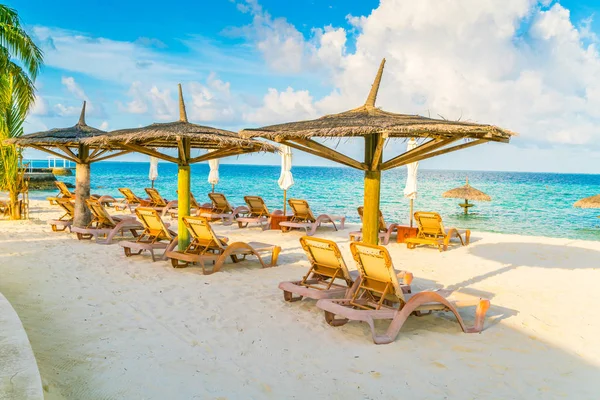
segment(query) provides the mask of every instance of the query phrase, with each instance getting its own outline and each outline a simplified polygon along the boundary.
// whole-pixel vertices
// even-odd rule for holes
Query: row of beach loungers
[[[311,236],[320,224],[330,221],[337,231],[337,221],[342,229],[346,218],[326,214],[315,217],[306,201],[291,199],[289,203],[294,214],[293,220],[281,222],[285,229],[306,229],[307,235],[299,239],[311,267],[301,280],[283,282],[279,285],[285,301],[294,302],[306,298],[317,300],[316,306],[323,310],[326,322],[332,326],[340,326],[350,321],[363,321],[370,326],[374,343],[381,344],[393,342],[407,318],[412,315],[420,316],[435,311],[453,312],[464,332],[480,332],[483,328],[485,316],[490,304],[489,300],[450,290],[429,290],[413,293],[411,286],[413,276],[409,271],[395,271],[389,252],[384,246],[370,245],[355,241],[349,244],[358,271],[349,271],[336,242]],[[205,275],[217,272],[230,257],[234,263],[254,255],[263,268],[275,266],[281,250],[280,246],[258,242],[230,242],[227,237],[216,235],[210,221],[219,220],[231,226],[235,221],[241,229],[254,222],[265,230],[272,215],[259,196],[246,196],[246,206],[232,207],[223,194],[209,193],[212,204],[200,204],[192,197],[193,216],[182,217],[191,239],[189,246],[183,251],[177,249],[177,235],[163,217],[176,215],[176,203],[166,201],[155,189],[147,189],[148,199],[140,199],[128,189],[119,189],[126,199],[120,201],[104,196],[95,196],[86,202],[93,216],[92,224],[85,228],[74,227],[67,222],[74,217],[73,198],[65,193],[49,200],[65,210],[65,215],[57,220],[48,221],[56,232],[69,228],[81,239],[95,238],[97,243],[110,245],[117,234],[131,233],[132,239],[118,242],[127,257],[148,251],[156,261],[155,250],[165,250],[161,259],[170,260],[173,267],[185,267],[191,264],[198,264]],[[451,229],[446,232],[437,213],[415,213],[420,230],[433,234],[418,236],[413,243],[407,243],[409,248],[419,244],[434,244],[441,249],[447,246],[451,237],[458,237],[463,244],[468,244],[470,232]],[[456,309],[476,306],[474,326],[467,327]],[[387,225],[380,212],[380,227],[382,243],[387,244],[396,224]],[[129,208],[135,215],[115,216],[106,211],[105,204],[123,210]],[[391,320],[385,334],[376,333],[375,320]],[[355,239],[360,239],[360,232],[353,232]]]
[[[230,225],[236,222],[240,228],[246,227],[250,224],[256,224],[266,231],[271,225],[271,217],[284,214],[280,209],[270,212],[262,198],[258,196],[244,196],[246,205],[233,207],[222,193],[208,193],[212,203],[199,204],[191,192],[191,214],[205,217],[211,220],[222,220],[224,225]],[[404,242],[410,250],[418,245],[434,245],[441,251],[447,249],[451,239],[456,238],[464,245],[468,245],[470,240],[470,230],[453,228],[445,229],[440,214],[433,212],[416,212],[414,216],[418,226],[417,236],[406,238]],[[133,213],[135,208],[141,206],[150,207],[160,212],[162,217],[169,215],[173,218],[177,218],[177,200],[169,201],[162,197],[155,188],[144,189],[149,197],[145,199],[140,198],[127,188],[118,189],[125,196],[119,203],[111,196],[92,195],[91,201],[95,200],[104,205],[114,205],[116,210],[128,209]],[[346,217],[328,214],[314,215],[306,200],[291,198],[288,202],[293,213],[291,220],[278,222],[283,233],[295,228],[304,229],[311,237],[323,223],[332,223],[335,230],[344,228]],[[62,182],[56,182],[60,192],[56,197],[48,198],[52,204],[57,204],[65,210],[65,214],[52,225],[53,230],[63,230],[71,225],[73,216],[72,205],[66,204],[68,199],[74,200],[74,196]],[[392,235],[398,235],[402,225],[394,223],[388,224],[379,210],[379,242],[387,246]],[[361,241],[362,231],[350,232],[350,240]],[[357,209],[361,220],[363,216],[363,206]]]

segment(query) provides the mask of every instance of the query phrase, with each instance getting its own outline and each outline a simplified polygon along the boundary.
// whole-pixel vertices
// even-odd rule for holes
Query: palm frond
[[[4,23],[13,25],[18,26],[20,26],[20,19],[19,19],[17,11],[5,5],[0,4],[0,23]]]
[[[13,62],[9,62],[7,70],[12,80],[11,84],[12,87],[8,98],[14,98],[16,106],[20,109],[24,116],[25,116],[30,106],[35,100],[35,87],[32,81],[22,68]]]
[[[12,57],[21,61],[27,70],[28,74],[34,79],[37,77],[43,61],[43,51],[38,47],[24,30],[18,26],[13,25],[0,22],[0,45],[8,50]]]

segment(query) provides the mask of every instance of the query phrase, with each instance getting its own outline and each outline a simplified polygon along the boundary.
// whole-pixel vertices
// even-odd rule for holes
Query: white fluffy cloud
[[[49,110],[47,102],[44,97],[43,97],[38,93],[35,98],[34,102],[29,112],[29,115],[33,115],[42,116],[47,115]]]
[[[61,117],[71,117],[80,115],[82,107],[82,102],[86,101],[86,116],[103,116],[104,112],[101,106],[97,106],[96,102],[92,102],[84,90],[76,81],[73,77],[62,77],[61,82],[72,98],[79,100],[81,102],[68,101],[71,105],[60,103],[54,104],[53,109],[55,114]]]
[[[315,29],[312,37],[306,38],[285,20],[273,18],[253,1],[247,1],[248,11],[253,13],[254,39],[270,68],[276,71],[287,69],[309,73],[315,61],[332,67],[332,92],[311,105],[318,115],[352,108],[364,102],[381,58],[387,58],[386,69],[377,104],[390,111],[409,113],[498,124],[521,133],[519,140],[560,144],[595,144],[600,137],[600,131],[594,128],[600,124],[600,61],[595,41],[596,37],[590,30],[590,19],[574,23],[568,10],[558,3],[518,0],[504,1],[502,8],[493,0],[440,1],[436,0],[383,0],[368,16],[348,16],[347,20],[356,32],[355,50],[350,54],[346,49],[346,31],[342,28]],[[250,116],[251,121],[265,121],[269,112],[276,116],[283,105],[268,102],[278,94],[270,90],[263,108]],[[282,58],[293,65],[282,64]]]
[[[61,83],[67,88],[67,90],[77,98],[81,100],[89,100],[89,99],[81,87],[76,83],[74,78],[72,77],[64,77],[61,79]]]
[[[154,114],[154,116],[160,120],[175,120],[177,113],[177,104],[171,95],[171,91],[168,89],[160,90],[157,86],[153,86],[148,93],[148,98],[152,107]]]
[[[286,91],[279,92],[275,89],[269,89],[267,94],[263,97],[263,105],[257,109],[244,115],[244,119],[250,123],[264,124],[279,123],[296,120],[309,119],[317,117],[317,112],[313,104],[313,99],[308,91],[296,91],[289,86]]]
[[[230,122],[239,120],[241,103],[237,102],[232,96],[230,90],[230,83],[220,80],[215,73],[211,72],[203,83],[193,81],[183,85],[184,100],[186,99],[186,111],[189,119],[202,122]],[[140,81],[132,82],[127,94],[132,100],[124,104],[117,102],[118,107],[122,111],[133,114],[149,114],[160,120],[178,119],[178,106],[177,91],[162,85],[155,85],[145,88]]]
[[[257,0],[245,0],[237,5],[240,11],[251,14],[253,19],[251,24],[241,29],[231,29],[227,31],[231,34],[243,36],[255,42],[256,47],[260,51],[271,68],[276,71],[287,74],[300,72],[308,68],[317,68],[321,67],[332,68],[338,67],[345,53],[346,31],[342,28],[334,28],[330,26],[323,28],[314,28],[310,39],[306,40],[301,32],[284,18],[274,18],[264,10]]]
[[[165,75],[189,76],[194,73],[182,63],[164,54],[157,53],[152,47],[148,47],[148,41],[144,39],[134,42],[120,41],[103,38],[96,38],[92,36],[67,30],[37,26],[32,31],[34,37],[41,45],[44,52],[44,62],[47,66],[88,75],[99,79],[116,82],[127,83],[139,80],[155,81],[164,79]]]
[[[239,104],[235,98],[231,96],[230,87],[230,83],[220,80],[214,72],[211,72],[207,78],[204,84],[197,82],[191,82],[188,86],[191,98],[191,104],[187,104],[188,117],[193,120],[203,122],[232,122],[239,119]]]
[[[140,81],[136,81],[131,84],[129,91],[126,93],[133,99],[124,105],[118,101],[117,103],[120,110],[128,113],[135,114],[143,114],[147,112],[148,108],[146,100],[142,88],[142,84]]]

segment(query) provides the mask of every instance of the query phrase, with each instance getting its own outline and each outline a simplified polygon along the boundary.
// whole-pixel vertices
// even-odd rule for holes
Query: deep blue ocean
[[[415,211],[437,211],[443,216],[445,225],[481,231],[594,240],[600,239],[600,210],[573,208],[573,203],[579,199],[600,193],[600,175],[502,172],[454,171],[428,170],[420,169],[418,179],[418,197],[415,201]],[[343,167],[313,167],[293,166],[295,184],[288,192],[288,197],[306,198],[315,213],[345,214],[351,222],[359,222],[356,208],[362,204],[363,172]],[[215,190],[225,194],[234,206],[242,204],[244,195],[261,195],[270,209],[282,208],[283,194],[277,184],[280,172],[280,166],[268,166],[221,164],[220,169],[220,181]],[[140,196],[145,196],[144,188],[150,186],[148,175],[149,164],[129,162],[102,162],[92,164],[92,192],[120,197],[119,187],[129,187]],[[409,201],[403,195],[407,169],[399,168],[383,172],[381,209],[388,223],[396,222],[409,223]],[[466,217],[458,205],[459,199],[443,199],[441,193],[464,184],[467,175],[472,186],[490,195],[492,202],[477,202]],[[168,200],[176,198],[177,176],[177,165],[161,162],[155,186]],[[207,201],[211,186],[207,181],[209,169],[207,164],[192,165],[192,191],[199,202]],[[32,198],[44,198],[52,193],[39,191],[30,193]],[[59,178],[74,184],[74,176]]]

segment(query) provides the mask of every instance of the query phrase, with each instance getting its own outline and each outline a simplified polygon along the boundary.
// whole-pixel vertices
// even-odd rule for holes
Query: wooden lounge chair
[[[177,235],[175,232],[171,231],[161,218],[160,214],[155,209],[147,207],[137,207],[135,212],[139,220],[144,227],[144,231],[139,235],[135,241],[122,241],[118,244],[124,248],[124,252],[127,257],[140,254],[143,251],[150,251],[153,262],[155,259],[154,249],[172,249]]]
[[[360,277],[344,299],[322,299],[317,302],[317,306],[325,311],[325,319],[331,326],[340,326],[350,321],[362,321],[368,323],[372,333],[373,341],[377,344],[386,344],[394,341],[407,318],[412,314],[419,315],[429,314],[434,311],[449,311],[453,313],[465,333],[482,332],[486,313],[490,306],[489,300],[466,294],[449,290],[422,291],[417,293],[405,294],[399,283],[389,254],[386,248],[357,242],[350,242],[350,248],[359,270]],[[456,308],[458,308],[476,306],[474,327],[467,328]],[[374,321],[379,319],[392,320],[385,334],[377,334],[375,330]],[[342,319],[335,319],[337,314]]]
[[[152,203],[148,200],[143,199],[134,194],[132,190],[128,188],[119,188],[119,193],[123,194],[124,198],[121,202],[115,205],[115,210],[123,210],[127,208],[132,212],[135,207],[140,206],[148,206]]]
[[[281,248],[274,245],[256,242],[244,243],[246,242],[237,242],[229,244],[227,238],[217,236],[210,225],[209,221],[204,217],[183,217],[183,221],[185,225],[190,233],[192,239],[190,244],[183,252],[179,251],[166,251],[165,256],[171,259],[173,267],[185,267],[192,263],[199,263],[202,267],[202,271],[206,275],[219,271],[227,258],[230,256],[233,262],[238,262],[240,255],[244,260],[247,255],[255,255],[263,268],[275,266]],[[260,254],[263,253],[271,253],[271,262],[267,265]],[[205,261],[209,261],[214,262],[214,266],[210,272],[205,267]]]
[[[305,229],[307,235],[313,236],[319,226],[323,223],[332,223],[335,230],[338,231],[335,221],[339,221],[340,225],[340,229],[344,229],[345,220],[345,216],[341,216],[326,214],[322,214],[316,217],[315,217],[306,200],[298,199],[289,199],[288,203],[293,212],[293,216],[291,221],[283,221],[279,224],[282,228],[282,232],[286,232],[294,228]]]
[[[124,217],[111,216],[102,205],[96,200],[92,199],[88,199],[86,203],[92,214],[92,220],[86,228],[72,226],[71,231],[76,233],[79,240],[87,240],[95,238],[97,243],[102,244],[111,244],[114,237],[119,231],[122,235],[126,231],[130,231],[134,237],[138,237],[138,232],[143,231],[143,227],[140,222],[136,221],[135,217],[128,216]],[[105,236],[105,240],[101,241],[99,240],[101,236]]]
[[[353,286],[358,275],[358,271],[349,271],[341,253],[336,243],[325,239],[306,236],[300,238],[300,243],[310,263],[310,267],[306,275],[299,281],[281,282],[278,287],[283,290],[284,300],[290,302],[298,301],[305,297],[317,300],[329,298],[343,297],[349,289]],[[398,279],[402,280],[402,289],[406,294],[411,292],[410,284],[413,276],[410,272],[396,271]],[[299,297],[292,297],[295,293]]]
[[[57,205],[56,199],[61,198],[70,199],[75,200],[76,196],[75,192],[71,192],[66,185],[66,183],[61,181],[54,181],[55,184],[59,190],[59,193],[54,197],[47,197],[51,205]],[[107,195],[91,194],[90,198],[97,200],[99,200],[101,204],[106,205],[112,205],[116,200],[111,196]]]
[[[153,188],[145,188],[146,193],[148,194],[150,203],[148,206],[162,212],[162,216],[165,216],[168,211],[172,209],[177,207],[177,200],[169,201],[161,196],[157,189]]]
[[[75,193],[70,191],[66,185],[66,183],[61,181],[55,181],[55,184],[59,190],[59,195],[58,193],[57,197],[68,198],[73,198],[75,197]]]
[[[432,212],[415,212],[414,216],[418,227],[418,232],[416,238],[408,238],[404,241],[409,249],[414,249],[418,244],[438,246],[439,251],[447,250],[450,240],[454,237],[458,237],[462,245],[468,245],[470,240],[470,230],[460,230],[456,228],[445,229],[442,223],[442,218],[438,213]],[[462,234],[466,235],[463,241]]]
[[[54,183],[57,188],[59,192],[56,196],[48,197],[47,198],[51,205],[57,205],[57,203],[56,199],[61,198],[75,199],[75,193],[70,191],[64,182],[60,181],[55,181]]]
[[[68,227],[70,232],[73,221],[75,211],[74,206],[73,199],[69,198],[54,198],[55,204],[62,208],[65,213],[64,215],[57,219],[48,220],[47,223],[51,225],[52,231],[56,232],[60,232],[65,231]]]
[[[259,196],[245,196],[244,199],[249,210],[247,214],[241,217],[235,218],[239,228],[247,227],[251,223],[259,224],[262,230],[270,229],[271,215],[263,199]],[[277,210],[272,214],[279,215],[283,214],[282,210]]]
[[[394,233],[398,234],[398,227],[400,224],[391,223],[389,226],[386,222],[380,209],[379,212],[379,242],[384,245],[388,245],[391,235]],[[355,231],[350,233],[350,239],[356,241],[362,241],[362,231]],[[357,210],[362,223],[363,220],[363,206],[357,207]]]
[[[161,208],[161,209],[167,206],[168,202],[168,200],[164,199],[160,194],[157,189],[153,188],[144,188],[145,192],[148,194],[150,201],[150,207],[154,207]]]
[[[9,204],[8,201],[4,200],[0,200],[0,214],[4,216],[6,216],[9,214],[10,210]],[[51,202],[51,204],[55,204],[53,203]]]
[[[249,212],[248,208],[245,206],[233,207],[228,201],[224,195],[220,193],[210,193],[208,194],[213,206],[212,212],[204,212],[200,214],[200,216],[212,219],[221,219],[224,225],[231,225],[237,217],[244,216]]]
[[[200,205],[197,201],[192,192],[190,192],[190,215],[198,215],[201,208],[204,208],[209,206],[208,204],[204,205]],[[169,207],[165,208],[163,212],[163,216],[169,214],[173,220],[178,218],[177,200],[169,202]]]

